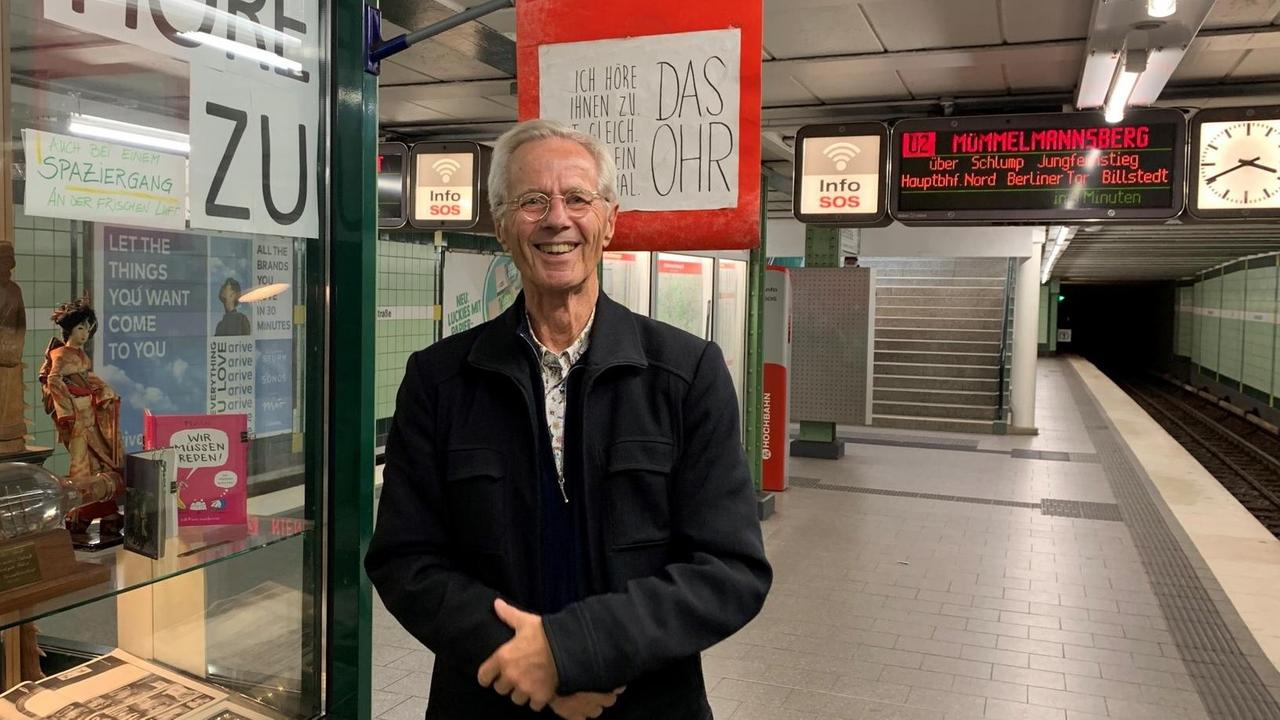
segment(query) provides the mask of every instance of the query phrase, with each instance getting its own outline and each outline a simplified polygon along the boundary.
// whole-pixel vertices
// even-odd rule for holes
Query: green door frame
[[[377,77],[365,73],[364,22],[366,5],[377,6],[377,0],[332,0],[331,108],[330,157],[329,369],[327,377],[329,397],[325,412],[328,449],[328,541],[329,547],[326,709],[329,718],[368,720],[371,712],[372,595],[362,562],[373,528],[375,307],[376,259],[376,201],[375,168],[377,129]]]

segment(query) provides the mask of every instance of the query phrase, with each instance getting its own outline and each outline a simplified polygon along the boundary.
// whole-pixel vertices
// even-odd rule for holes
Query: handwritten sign
[[[155,151],[24,128],[23,137],[26,166],[25,211],[28,215],[95,221],[124,222],[139,226],[180,229],[185,225],[184,205],[186,192],[185,157]]]
[[[539,49],[541,117],[559,120],[601,139],[608,147],[618,167],[617,189],[623,210],[699,210],[737,207],[739,190],[739,121],[741,33],[737,28],[612,40],[542,45]]]

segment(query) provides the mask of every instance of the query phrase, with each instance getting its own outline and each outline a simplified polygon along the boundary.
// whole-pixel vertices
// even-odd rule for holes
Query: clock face
[[[1197,202],[1200,209],[1280,208],[1280,120],[1259,120],[1228,122],[1205,122],[1201,131]]]

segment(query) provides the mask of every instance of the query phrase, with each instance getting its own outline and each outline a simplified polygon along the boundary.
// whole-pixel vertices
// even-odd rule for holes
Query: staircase
[[[1001,332],[1007,332],[1005,307],[1008,261],[1004,259],[933,258],[913,259],[861,259],[862,265],[876,268],[876,303],[872,425],[880,427],[986,433],[996,432],[1000,387]]]

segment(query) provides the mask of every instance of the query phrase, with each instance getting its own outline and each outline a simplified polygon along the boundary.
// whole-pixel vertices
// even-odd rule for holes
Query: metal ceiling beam
[[[516,73],[515,43],[504,35],[480,23],[473,22],[461,26],[450,32],[433,37],[429,45],[440,45],[469,58],[485,64],[506,75],[514,77]],[[381,0],[380,7],[383,18],[403,28],[423,28],[456,16],[458,13],[434,0]],[[416,63],[409,66],[421,65],[425,74],[431,74],[431,65],[427,63]],[[409,57],[419,57],[420,52],[410,51]]]

